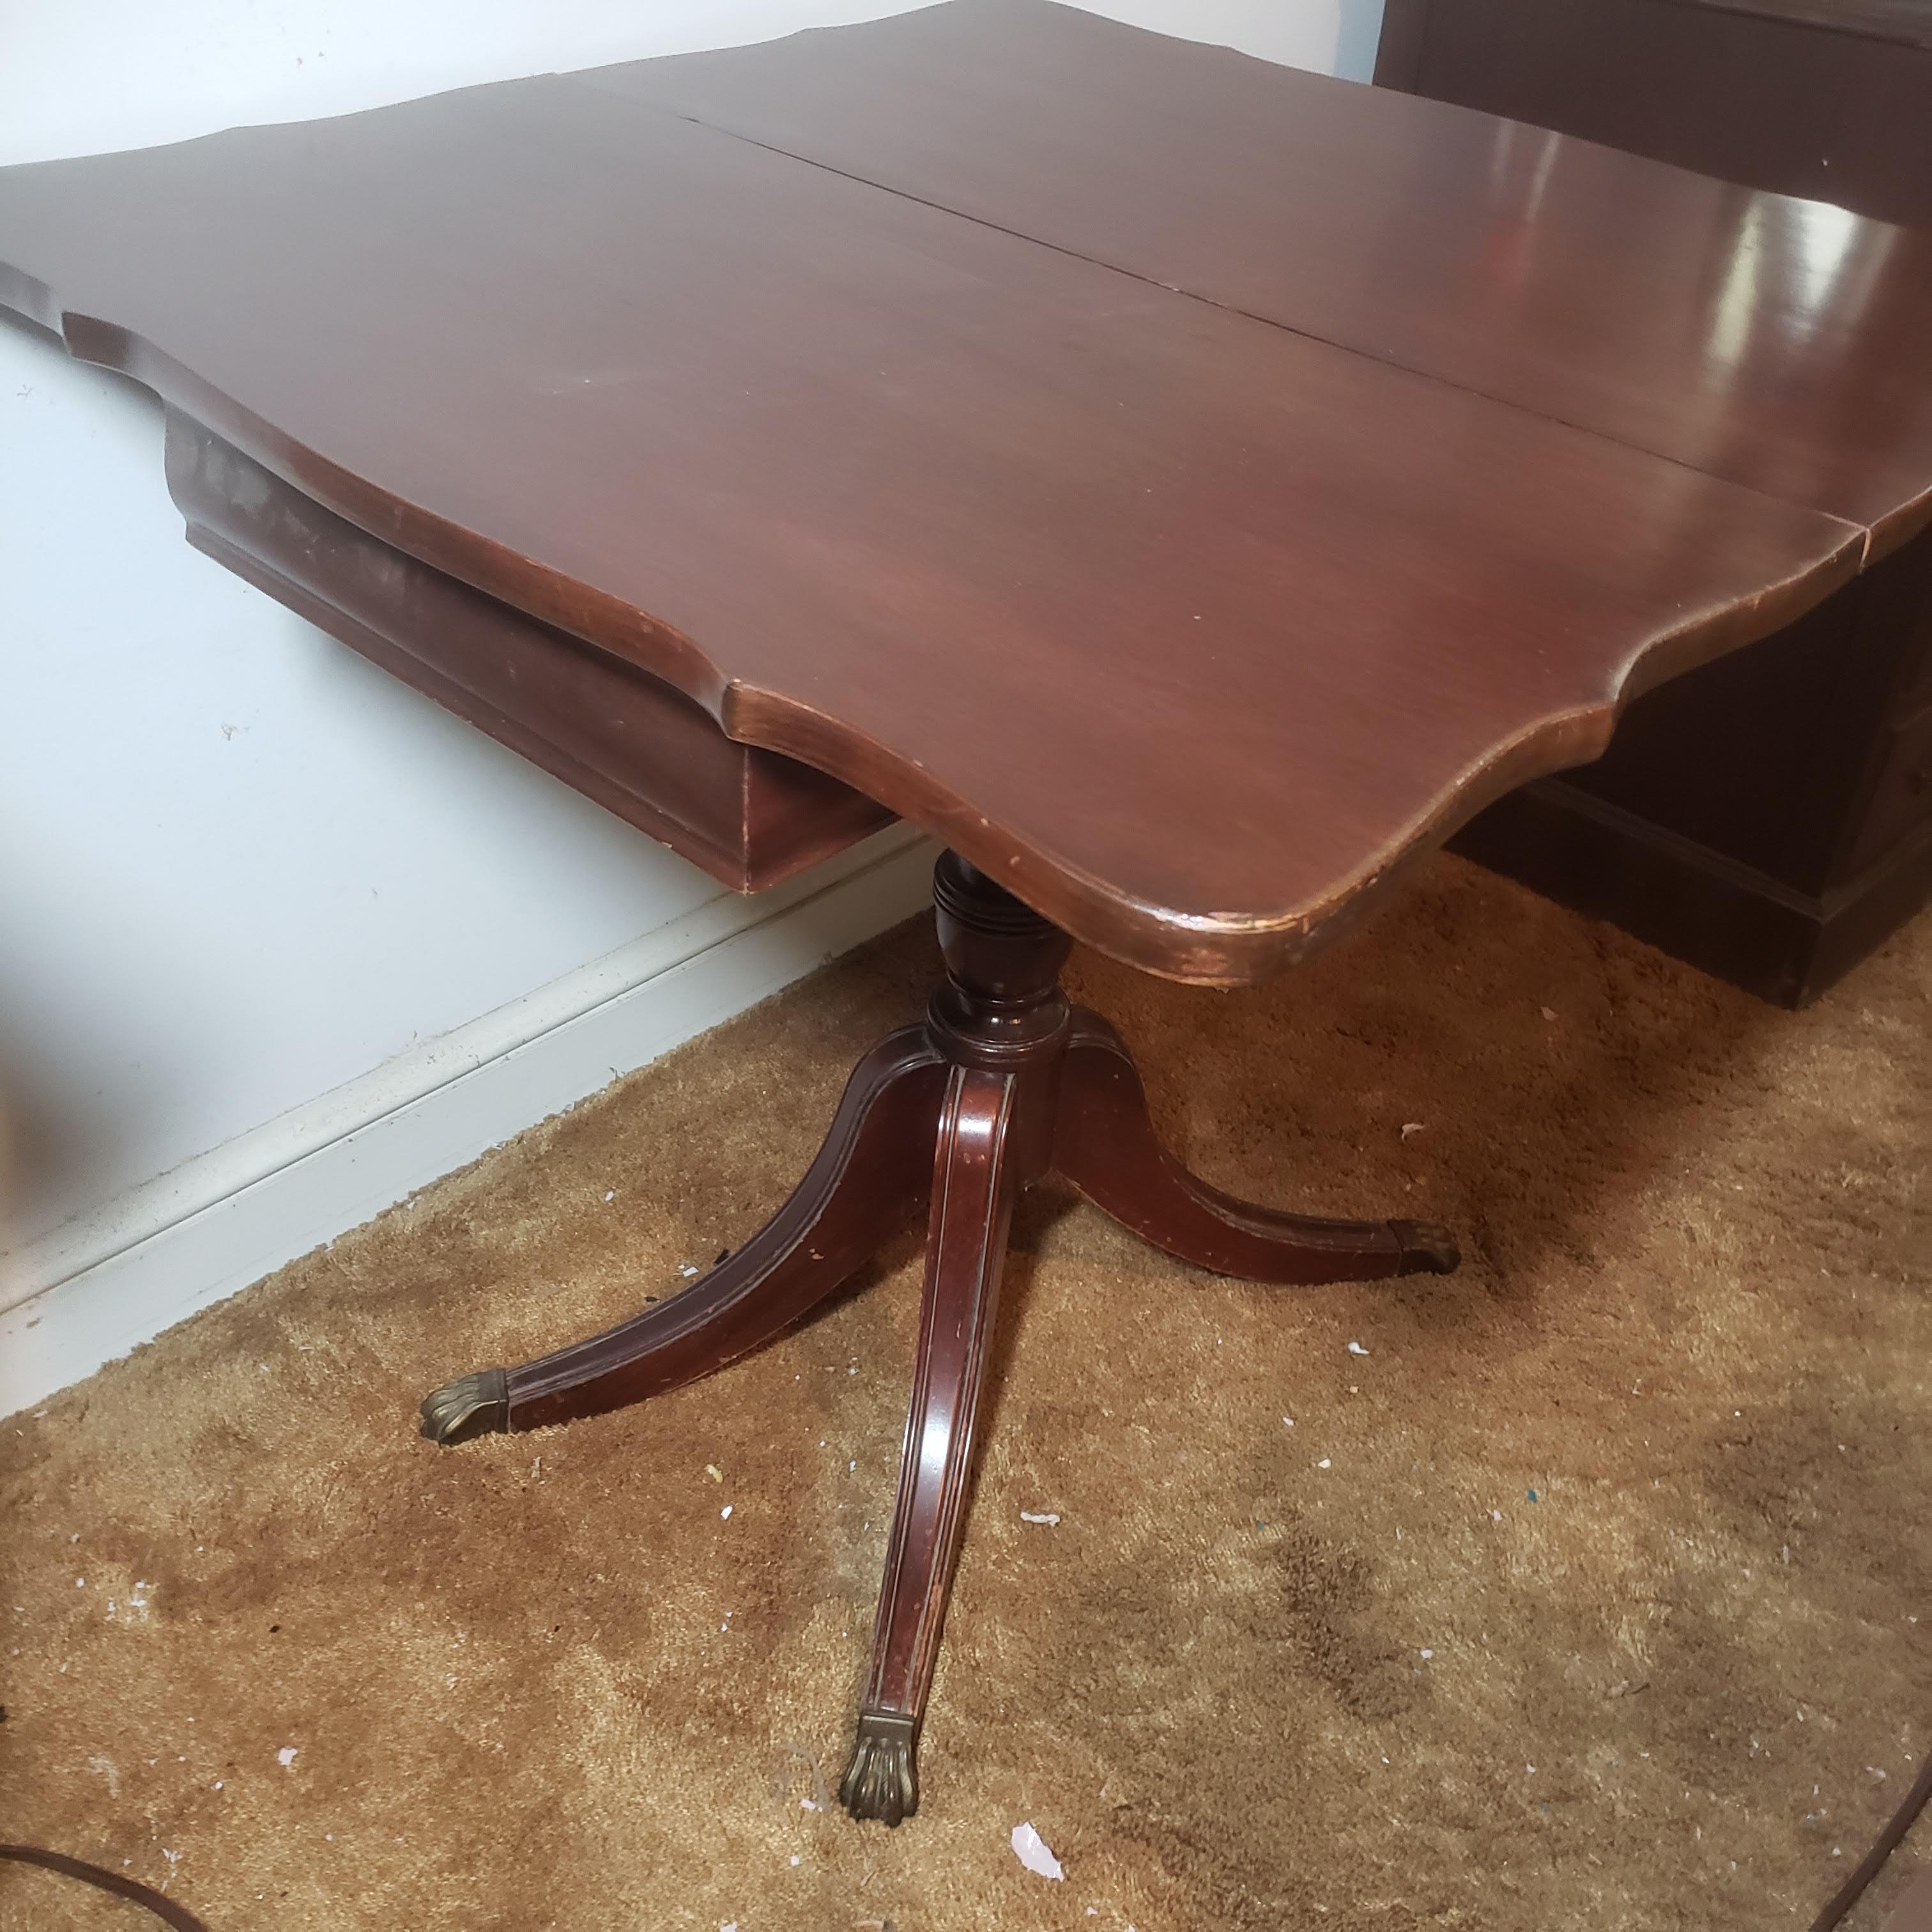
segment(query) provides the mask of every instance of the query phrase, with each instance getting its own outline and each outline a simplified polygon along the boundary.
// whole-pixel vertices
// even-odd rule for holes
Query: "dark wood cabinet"
[[[1598,764],[1516,792],[1475,820],[1455,842],[1468,854],[1771,999],[1797,1006],[1818,993],[1916,910],[1932,892],[1932,532],[1920,536],[1794,626],[1638,700]],[[1376,73],[1376,83],[1515,118],[1730,179],[1904,224],[1932,226],[1932,0],[1756,0],[1750,6],[1662,0],[1388,0]]]

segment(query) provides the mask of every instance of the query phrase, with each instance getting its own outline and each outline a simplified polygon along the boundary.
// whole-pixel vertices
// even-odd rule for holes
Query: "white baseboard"
[[[39,1402],[186,1318],[359,1224],[488,1149],[770,994],[928,904],[934,848],[908,828],[898,826],[805,877],[750,899],[727,896],[190,1162],[22,1249],[9,1262],[12,1304],[0,1314],[0,1416]]]

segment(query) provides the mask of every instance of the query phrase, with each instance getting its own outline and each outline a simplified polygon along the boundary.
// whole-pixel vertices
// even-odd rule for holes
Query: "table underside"
[[[662,679],[439,572],[328,511],[185,416],[170,409],[166,421],[168,484],[194,546],[398,676],[741,892],[760,891],[890,822],[886,808],[809,765],[727,738],[704,709]]]

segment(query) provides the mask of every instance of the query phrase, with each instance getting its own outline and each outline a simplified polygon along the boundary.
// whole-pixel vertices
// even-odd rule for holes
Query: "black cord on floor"
[[[1932,1797],[1932,1756],[1929,1756],[1899,1808],[1861,1862],[1814,1921],[1810,1932],[1832,1932],[1856,1904]]]
[[[110,1870],[60,1853],[23,1845],[0,1843],[0,1858],[41,1867],[62,1875],[74,1877],[106,1892],[132,1900],[152,1912],[177,1932],[208,1932],[202,1922],[182,1906],[146,1886]]]
[[[1932,1798],[1932,1756],[1929,1756],[1904,1799],[1864,1857],[1814,1921],[1810,1932],[1833,1932],[1860,1898]],[[142,1904],[178,1932],[208,1932],[202,1922],[182,1906],[137,1881],[62,1854],[21,1845],[0,1844],[0,1858],[36,1865],[75,1878]]]

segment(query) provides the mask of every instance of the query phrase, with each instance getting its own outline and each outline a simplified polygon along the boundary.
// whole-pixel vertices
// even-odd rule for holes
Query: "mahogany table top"
[[[1932,516],[1932,238],[1728,187],[1457,110],[1250,62],[1027,0],[961,0],[924,14],[745,50],[487,86],[327,122],[238,130],[166,148],[0,170],[0,299],[147,383],[262,476],[393,550],[686,694],[734,740],[800,758],[928,829],[1078,935],[1148,969],[1215,984],[1250,981],[1300,954],[1426,847],[1508,788],[1601,751],[1621,703],[1650,683],[1780,626]]]
[[[1925,325],[1932,310],[1932,238],[1787,196],[1762,194],[1541,129],[1390,90],[1370,88],[1142,31],[1044,0],[954,0],[866,27],[598,70],[578,78],[1298,331],[1606,435],[1879,530],[1886,548],[1932,514],[1932,404]]]

